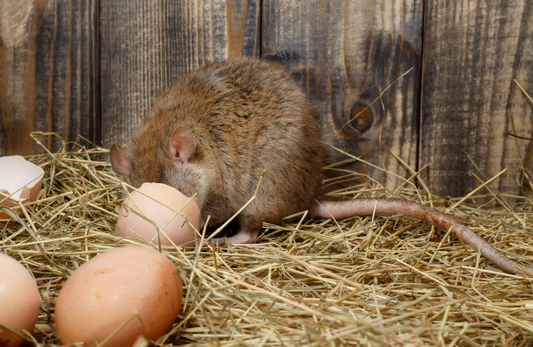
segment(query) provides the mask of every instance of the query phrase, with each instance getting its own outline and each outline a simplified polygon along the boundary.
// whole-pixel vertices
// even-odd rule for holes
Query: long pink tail
[[[533,268],[518,263],[510,259],[501,253],[481,238],[473,231],[452,217],[439,211],[414,202],[399,199],[377,198],[362,198],[353,200],[337,201],[329,201],[325,200],[315,204],[310,211],[313,216],[324,218],[330,218],[341,219],[356,216],[367,216],[374,215],[381,216],[402,215],[428,222],[435,226],[445,230],[451,229],[456,235],[499,267],[508,272],[533,277]]]

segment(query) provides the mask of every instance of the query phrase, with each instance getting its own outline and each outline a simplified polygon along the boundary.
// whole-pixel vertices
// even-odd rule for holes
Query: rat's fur
[[[240,58],[221,63],[207,65],[182,79],[160,96],[135,135],[126,150],[112,149],[111,161],[116,172],[124,176],[129,183],[138,187],[144,182],[160,182],[175,187],[187,196],[196,195],[195,199],[204,217],[210,216],[210,224],[216,225],[226,221],[253,196],[262,173],[266,171],[258,196],[237,218],[242,229],[259,231],[263,221],[276,223],[284,216],[307,209],[320,193],[324,155],[319,124],[306,96],[284,70],[275,65],[248,58]],[[169,153],[169,140],[176,126],[187,126],[195,137],[195,154],[185,163],[171,160]]]
[[[250,58],[239,58],[207,65],[185,77],[159,97],[130,144],[125,151],[114,144],[111,149],[111,162],[114,170],[135,187],[145,182],[160,182],[175,187],[187,196],[194,196],[204,219],[210,216],[210,224],[221,224],[230,218],[253,196],[262,172],[267,171],[257,197],[237,218],[240,229],[236,235],[216,242],[247,243],[255,241],[263,222],[277,223],[285,216],[308,209],[313,216],[340,218],[358,215],[392,215],[401,214],[426,221],[444,229],[449,229],[501,268],[513,273],[533,275],[533,269],[516,263],[500,253],[471,230],[450,216],[415,203],[396,199],[357,199],[341,202],[323,201],[315,203],[321,196],[322,169],[325,157],[319,123],[304,93],[280,66]]]

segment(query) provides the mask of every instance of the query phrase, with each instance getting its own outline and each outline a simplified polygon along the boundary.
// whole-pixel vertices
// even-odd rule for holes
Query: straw
[[[184,289],[182,309],[171,331],[158,341],[157,345],[204,346],[447,346],[529,345],[533,334],[533,290],[531,279],[501,271],[456,238],[421,222],[401,217],[355,217],[342,220],[313,220],[303,211],[276,224],[267,224],[255,244],[218,247],[202,241],[196,249],[183,249],[178,246],[162,246],[161,250],[179,269]],[[116,237],[115,227],[118,211],[125,196],[124,187],[107,162],[108,150],[95,146],[64,143],[56,153],[49,152],[27,158],[44,169],[43,189],[36,202],[21,204],[20,213],[11,211],[11,223],[0,223],[0,252],[15,258],[30,271],[37,281],[43,302],[37,325],[29,338],[35,345],[61,346],[53,327],[54,307],[59,291],[69,276],[81,265],[99,253],[127,245],[160,248]],[[409,169],[412,175],[408,180],[402,179],[401,188],[394,191],[394,197],[417,201],[444,210],[444,206],[454,206],[452,213],[503,253],[525,264],[531,264],[533,257],[533,224],[531,199],[516,196],[514,207],[472,204],[473,198],[445,200],[433,195],[425,188],[418,190],[415,183],[416,171]],[[333,192],[336,197],[386,197],[392,194],[369,177],[365,183]],[[487,197],[496,201],[505,197],[496,193]],[[360,174],[345,172],[349,177],[365,177]],[[335,185],[337,179],[329,179],[324,184]],[[332,165],[325,170],[339,170],[339,166]],[[32,134],[37,139],[51,134]],[[202,240],[209,236],[201,229]],[[138,340],[139,345],[146,345],[146,340]],[[488,179],[479,184],[489,186]]]

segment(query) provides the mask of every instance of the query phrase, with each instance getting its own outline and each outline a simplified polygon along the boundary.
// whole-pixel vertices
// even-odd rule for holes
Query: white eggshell
[[[55,324],[60,339],[63,344],[82,342],[86,345],[96,345],[104,340],[131,317],[134,312],[138,312],[149,329],[145,329],[136,316],[105,345],[114,347],[131,346],[140,335],[149,339],[156,340],[170,329],[180,310],[182,298],[182,283],[176,267],[169,259],[157,251],[141,247],[123,247],[96,256],[78,268],[64,284],[57,299],[55,310]]]
[[[18,261],[4,254],[0,254],[0,323],[12,330],[24,336],[26,335],[23,331],[32,332],[34,326],[37,320],[39,312],[40,298],[38,289],[34,279],[25,267],[21,265]],[[5,347],[16,347],[23,343],[23,339],[1,328],[0,329],[0,346]]]
[[[0,195],[0,205],[11,207],[17,206],[19,201],[35,201],[41,188],[44,172],[42,168],[26,160],[20,155],[13,156],[8,156],[0,157],[0,190],[4,195]],[[0,219],[5,219],[9,217],[4,213],[0,213]],[[5,195],[10,196],[8,199]]]
[[[171,186],[159,183],[144,183],[137,191],[133,191],[125,202],[119,213],[116,228],[118,235],[127,238],[156,244],[171,245],[170,239],[175,245],[194,246],[195,242],[195,233],[181,215],[174,212],[182,209],[180,213],[185,216],[194,226],[198,231],[201,221],[200,211],[196,203]],[[163,233],[158,233],[158,228],[163,231]],[[182,208],[188,201],[188,205]]]

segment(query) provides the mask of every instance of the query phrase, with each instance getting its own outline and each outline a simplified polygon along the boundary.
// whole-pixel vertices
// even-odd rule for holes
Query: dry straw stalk
[[[192,251],[170,246],[161,250],[178,266],[184,285],[183,308],[171,332],[158,341],[156,345],[209,346],[527,346],[533,344],[533,289],[531,279],[502,272],[454,237],[423,223],[399,217],[350,218],[336,221],[312,220],[304,213],[289,218],[280,225],[265,225],[265,231],[255,244],[215,248],[207,242]],[[123,196],[123,186],[106,161],[107,150],[90,145],[90,149],[71,143],[65,143],[58,152],[31,157],[31,161],[41,166],[46,173],[39,201],[20,206],[20,214],[11,212],[13,223],[0,225],[0,251],[18,260],[31,271],[37,282],[43,301],[37,326],[28,339],[33,345],[60,346],[53,324],[55,300],[64,282],[75,269],[99,253],[135,243],[115,236],[114,227]],[[509,257],[531,265],[533,250],[532,199],[520,198],[515,206],[502,208],[473,206],[469,200],[446,201],[420,190],[408,179],[393,196],[419,201],[443,210],[453,205],[449,211]],[[337,196],[391,196],[390,192],[369,179],[371,183],[333,192]],[[350,171],[336,180],[358,176]],[[484,198],[502,200],[495,193]],[[48,134],[33,134],[37,140]],[[332,187],[335,181],[328,180],[324,184]],[[339,166],[330,166],[328,170],[341,170]]]

